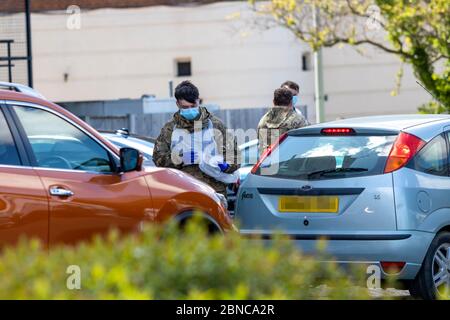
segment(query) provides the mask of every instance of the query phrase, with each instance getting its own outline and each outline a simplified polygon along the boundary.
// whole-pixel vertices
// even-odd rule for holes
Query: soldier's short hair
[[[182,81],[175,89],[175,98],[178,100],[185,100],[191,103],[196,103],[196,102],[199,98],[199,91],[197,87],[189,81]]]
[[[286,87],[298,92],[299,92],[299,85],[296,83],[292,81],[288,81],[284,82],[281,86],[281,88]]]
[[[287,106],[291,104],[293,96],[290,90],[286,88],[279,88],[275,90],[274,95],[274,99],[273,101],[275,106]]]

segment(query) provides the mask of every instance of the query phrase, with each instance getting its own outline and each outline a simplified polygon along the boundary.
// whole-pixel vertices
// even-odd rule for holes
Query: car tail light
[[[401,168],[408,163],[408,162],[425,144],[425,142],[419,138],[411,134],[401,132],[397,138],[391,150],[388,158],[386,164],[384,172],[387,173],[392,172]]]
[[[279,137],[277,141],[270,146],[264,151],[259,160],[254,166],[251,171],[252,174],[255,174],[261,165],[262,163],[272,152],[274,150],[288,137],[287,133],[284,133]]]
[[[325,128],[321,130],[321,134],[324,135],[353,135],[356,133],[354,129],[350,128]]]
[[[392,262],[382,261],[381,264],[383,271],[388,274],[394,274],[398,273],[403,269],[406,264],[405,262]]]

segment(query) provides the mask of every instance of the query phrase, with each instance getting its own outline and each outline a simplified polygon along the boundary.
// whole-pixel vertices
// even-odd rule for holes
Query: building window
[[[308,71],[312,70],[312,60],[310,51],[302,54],[302,70],[304,71]]]
[[[192,76],[192,72],[191,59],[177,59],[176,62],[176,75],[179,77],[187,77]]]

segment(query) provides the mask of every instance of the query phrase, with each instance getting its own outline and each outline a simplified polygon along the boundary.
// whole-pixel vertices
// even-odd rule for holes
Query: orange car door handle
[[[70,190],[59,187],[51,187],[49,191],[51,196],[65,197],[69,197],[74,195],[74,193]]]

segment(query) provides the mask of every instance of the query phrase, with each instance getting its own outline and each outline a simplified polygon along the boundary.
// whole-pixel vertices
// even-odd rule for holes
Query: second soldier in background
[[[283,134],[292,129],[300,128],[308,125],[308,123],[304,117],[300,113],[296,112],[293,106],[293,95],[290,89],[286,88],[279,88],[274,91],[273,107],[261,118],[258,127],[259,153],[260,155]]]

